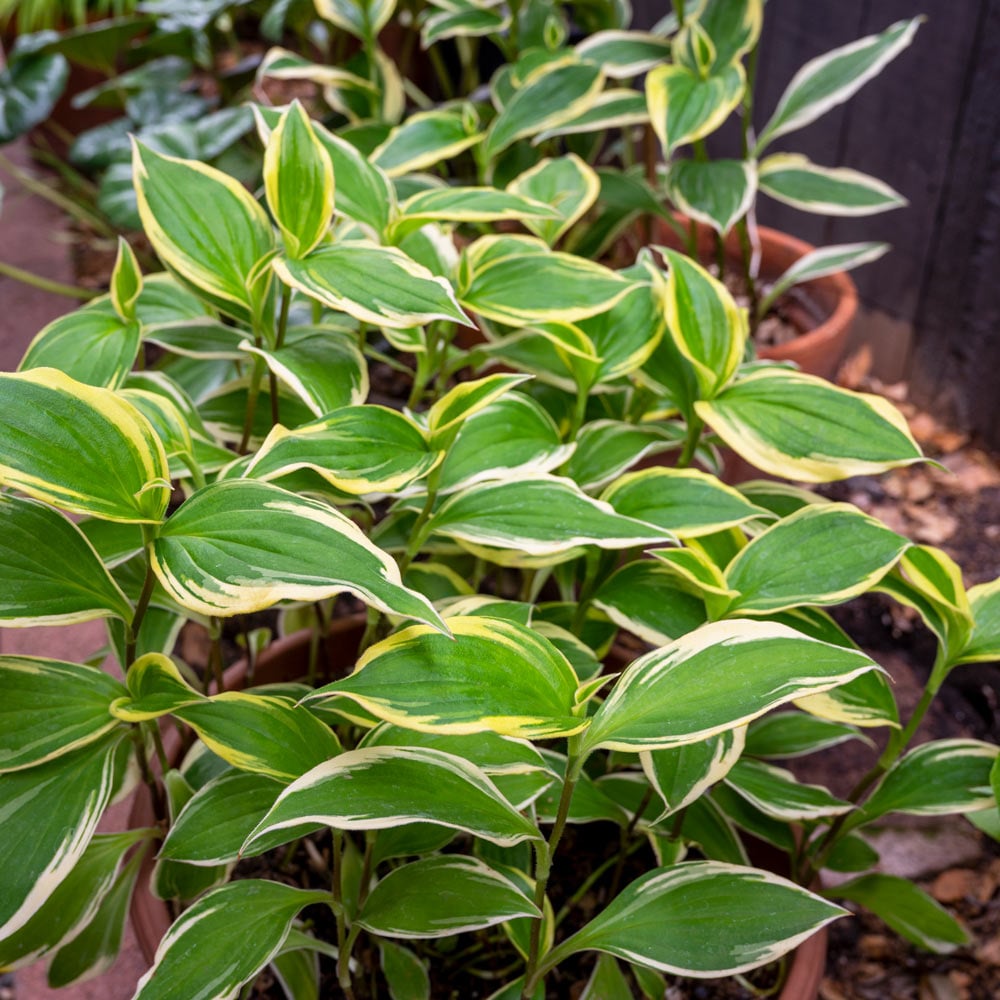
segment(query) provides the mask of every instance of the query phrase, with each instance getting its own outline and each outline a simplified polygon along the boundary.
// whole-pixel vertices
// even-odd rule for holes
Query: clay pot
[[[158,945],[173,921],[168,904],[152,895],[149,886],[154,864],[152,856],[148,854],[140,871],[131,903],[130,916],[139,946],[147,962],[152,965]],[[270,645],[257,661],[253,680],[254,686],[300,679],[307,673],[311,631],[303,630],[283,637]],[[334,674],[345,674],[354,664],[365,625],[365,616],[361,614],[335,620],[331,625],[325,643],[327,669]],[[151,797],[146,786],[142,784],[136,792],[129,818],[129,827],[156,826]],[[172,767],[180,763],[182,752],[181,741],[176,727],[170,726],[162,731],[164,749]],[[240,690],[245,686],[247,663],[241,659],[224,672],[224,686],[226,690]]]
[[[785,344],[758,348],[758,356],[763,359],[794,362],[805,372],[829,379],[834,377],[844,354],[858,305],[857,289],[847,272],[838,272],[797,286],[814,306],[822,318],[818,319],[803,308],[790,305],[786,317],[800,332],[800,336]],[[766,281],[773,281],[798,259],[815,249],[808,243],[782,232],[765,227],[758,227],[761,250],[760,276]],[[703,264],[712,264],[716,257],[716,232],[708,225],[696,223],[698,255]],[[686,251],[677,233],[663,222],[659,222],[655,237],[663,246]],[[728,234],[724,245],[727,260],[740,268],[742,259],[738,233],[734,230]]]
[[[152,895],[149,884],[154,862],[148,854],[140,871],[131,903],[130,916],[137,941],[147,964],[152,965],[158,945],[173,921],[168,904]],[[827,932],[824,928],[797,948],[792,955],[785,984],[777,1000],[815,1000],[824,969],[827,949]],[[262,654],[256,665],[254,684],[277,683],[301,678],[307,671],[311,631],[303,630],[279,639]],[[336,674],[346,673],[356,660],[358,646],[364,630],[365,615],[356,615],[332,622],[326,643],[327,668]],[[155,825],[152,803],[146,786],[142,785],[136,793],[129,819],[130,828]],[[224,672],[224,685],[227,690],[240,690],[245,684],[247,663],[242,659]],[[177,730],[173,726],[163,731],[163,742],[168,759],[173,766],[181,761],[181,743]],[[632,651],[616,645],[608,656],[609,665],[621,670],[634,656]],[[770,849],[779,858],[785,857]]]

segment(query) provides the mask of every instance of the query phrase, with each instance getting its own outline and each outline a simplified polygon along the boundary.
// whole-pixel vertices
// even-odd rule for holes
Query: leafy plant
[[[997,747],[962,739],[908,747],[919,720],[952,668],[1000,655],[1000,584],[964,589],[958,569],[939,551],[914,545],[849,504],[829,503],[803,488],[765,482],[728,486],[711,473],[719,439],[766,471],[813,484],[922,461],[904,420],[888,403],[779,366],[744,362],[749,318],[719,281],[684,254],[646,251],[621,271],[552,247],[594,187],[590,168],[575,160],[528,165],[508,187],[420,185],[420,159],[367,157],[294,105],[254,110],[264,148],[262,201],[222,170],[133,142],[132,173],[142,227],[166,271],[145,275],[123,240],[108,294],[47,326],[31,343],[17,372],[0,375],[6,430],[0,441],[0,623],[8,627],[104,619],[123,682],[87,663],[0,656],[0,812],[7,851],[0,886],[0,964],[8,968],[51,954],[50,979],[65,984],[104,966],[115,949],[141,852],[157,851],[151,889],[179,912],[135,996],[232,996],[270,963],[290,997],[316,995],[317,955],[332,956],[344,995],[368,995],[357,954],[377,955],[380,995],[431,996],[431,978],[475,973],[468,954],[488,953],[505,972],[494,997],[542,997],[562,965],[599,952],[591,985],[609,997],[632,975],[647,996],[663,995],[663,975],[724,976],[771,964],[844,911],[834,898],[865,904],[924,946],[946,951],[967,940],[961,925],[916,888],[874,873],[864,828],[890,812],[996,815]],[[855,647],[824,609],[876,588],[917,609],[939,640],[939,655],[921,704],[904,722],[879,664]],[[221,674],[223,624],[273,607],[290,624],[313,623],[302,679],[229,691]],[[770,763],[853,738],[876,726],[890,730],[889,745],[847,801]],[[328,834],[330,866],[312,887],[230,875],[236,862]],[[332,616],[366,606],[354,670],[323,677],[319,650]],[[126,834],[94,834],[105,807],[143,781],[156,810],[156,827]],[[569,825],[619,846],[582,881],[561,868]],[[193,620],[213,636],[211,664],[200,677],[173,652],[180,626]],[[745,832],[787,852],[791,879],[752,866]],[[834,865],[860,872],[848,885],[817,892],[814,874]],[[373,383],[394,372],[409,400],[374,400]],[[646,644],[647,652],[604,659],[620,631]],[[171,760],[161,738],[168,719],[190,749]],[[488,341],[463,350],[457,332],[476,324]],[[589,919],[578,903],[592,889],[606,901]],[[637,467],[655,453],[669,453],[672,465]],[[453,946],[456,935],[479,935],[468,953]],[[329,912],[335,941],[316,936]],[[554,206],[552,189],[576,194]]]

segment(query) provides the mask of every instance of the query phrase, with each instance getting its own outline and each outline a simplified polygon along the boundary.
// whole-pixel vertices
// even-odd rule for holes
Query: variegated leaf
[[[281,280],[332,309],[346,313],[362,322],[397,328],[408,328],[439,319],[470,325],[470,321],[458,304],[450,285],[396,249],[377,246],[366,241],[356,241],[322,246],[301,260],[277,258],[272,265]]]
[[[548,954],[543,965],[550,967],[577,951],[599,950],[635,963],[686,976],[713,978],[745,971],[769,963],[788,952],[825,925],[847,912],[779,876],[751,868],[708,861],[684,863],[653,871],[628,885],[598,916]],[[709,921],[714,931],[706,935],[702,921]],[[702,916],[697,922],[689,919],[693,908]]]
[[[132,405],[120,399],[111,390],[87,386],[53,369],[39,369],[19,374],[0,374],[0,401],[5,417],[4,433],[0,442],[0,485],[9,486],[68,511],[122,522],[157,522],[163,517],[169,495],[169,472],[163,447],[151,426]],[[115,476],[106,475],[109,468],[115,469]]]
[[[175,921],[157,949],[153,966],[138,983],[134,1000],[172,1000],[178,996],[197,997],[207,1000],[230,1000],[243,984],[252,980],[279,951],[299,911],[310,904],[330,902],[327,892],[299,889],[276,882],[247,879],[231,883],[213,891],[196,902]]]
[[[449,618],[448,624],[454,638],[443,635],[426,626],[412,626],[369,648],[358,661],[354,674],[317,690],[309,699],[344,695],[375,716],[405,728],[434,732],[459,734],[486,731],[530,738],[578,733],[587,723],[573,713],[578,681],[568,661],[552,644],[528,627],[498,619],[466,616]]]
[[[970,639],[962,651],[959,662],[979,662],[1000,659],[1000,578],[991,582],[971,587],[967,594],[974,619],[974,625]]]
[[[509,183],[507,190],[551,206],[555,219],[526,219],[524,225],[551,247],[594,205],[600,190],[600,180],[595,171],[573,153],[557,159],[544,159]]]
[[[820,606],[840,603],[872,588],[891,568],[910,545],[909,541],[849,504],[834,503],[808,506],[774,524],[751,541],[724,570],[727,585],[738,593],[727,612],[734,615],[750,615],[770,613],[802,605]]]
[[[212,484],[193,495],[169,520],[152,546],[152,565],[164,589],[184,607],[203,614],[225,616],[266,608],[283,599],[315,601],[347,591],[383,611],[439,624],[440,619],[423,597],[403,587],[397,566],[348,518],[324,504],[302,498],[270,484],[247,480],[232,480]]]
[[[761,368],[746,376],[711,400],[695,403],[697,412],[737,453],[770,474],[807,482],[825,482],[857,475],[873,474],[922,461],[922,455],[901,414],[883,397],[851,392],[804,373],[778,368]]]
[[[408,117],[406,121],[392,129],[387,138],[371,153],[370,162],[392,178],[427,168],[453,157],[482,141],[484,135],[479,130],[478,117],[470,105],[451,109],[419,112]]]
[[[441,461],[442,453],[431,450],[424,434],[414,422],[399,412],[374,405],[344,407],[319,420],[289,430],[279,425],[272,430],[243,473],[246,477],[262,480],[276,479],[302,468],[313,469],[338,490],[354,495],[399,491],[431,471]]]
[[[163,263],[173,272],[204,294],[216,307],[238,319],[251,320],[260,310],[260,301],[247,284],[261,260],[273,250],[274,240],[269,219],[253,197],[232,177],[200,162],[164,156],[136,141],[133,151],[134,184],[144,231]]]
[[[441,187],[418,192],[400,206],[399,216],[391,228],[390,235],[394,240],[431,222],[467,222],[471,223],[510,220],[529,222],[557,216],[555,210],[543,202],[520,192],[503,191],[488,187]]]
[[[792,822],[815,820],[848,812],[854,808],[853,804],[836,798],[823,786],[798,782],[791,772],[760,761],[742,760],[735,764],[726,777],[726,783],[764,814],[781,821]]]
[[[10,844],[18,845],[18,850],[5,852],[0,873],[0,941],[24,927],[73,869],[85,852],[102,813],[122,784],[131,746],[122,733],[113,733],[92,744],[38,766],[0,775],[0,816],[4,816],[4,835]]]
[[[758,167],[758,178],[761,191],[778,200],[801,210],[836,216],[864,216],[904,206],[908,201],[881,180],[848,168],[830,168],[818,166],[800,154],[778,153],[764,159]]]
[[[281,231],[287,253],[294,259],[304,257],[319,243],[329,226],[334,210],[334,171],[329,155],[313,129],[310,119],[297,99],[282,116],[269,138],[265,149],[263,170],[265,191],[269,207]]]
[[[582,737],[582,750],[590,751],[600,746],[634,752],[672,747],[699,741],[744,724],[778,706],[813,693],[825,691],[879,667],[863,653],[813,640],[779,624],[737,620],[709,624],[633,662],[614,686]]]
[[[712,161],[678,160],[671,164],[668,180],[670,198],[681,212],[690,217],[713,227],[721,234],[727,234],[738,220],[742,218],[753,204],[757,186],[757,175],[753,164],[747,161],[721,159]]]
[[[726,119],[742,98],[746,82],[745,74],[741,63],[730,64],[705,78],[700,77],[684,66],[671,63],[658,66],[646,76],[646,97],[649,117],[666,156],[669,157],[678,146],[693,142],[715,131]]]
[[[429,526],[433,532],[476,545],[515,550],[535,556],[557,555],[583,545],[593,545],[607,549],[627,548],[670,540],[670,533],[638,520],[617,514],[609,504],[588,497],[570,480],[552,476],[538,476],[511,482],[500,481],[480,484],[449,497],[431,518]]]
[[[535,825],[514,809],[482,772],[459,757],[426,748],[389,747],[352,750],[318,766],[288,786],[245,843],[243,853],[259,853],[293,838],[304,830],[324,826],[348,830],[378,830],[419,822],[460,830],[505,846],[541,837]]]
[[[614,80],[628,80],[647,72],[662,62],[669,61],[671,54],[671,46],[669,40],[656,34],[630,30],[603,30],[589,35],[574,48],[579,58],[594,62],[602,66],[606,75]]]
[[[438,856],[415,861],[392,871],[374,887],[361,909],[356,921],[372,933],[389,937],[414,939],[443,937],[478,929],[519,917],[541,918],[540,912],[528,896],[508,878],[474,858],[458,856]]]
[[[0,763],[0,773],[37,766],[93,743],[102,738],[119,724],[108,710],[114,700],[125,693],[121,684],[97,668],[51,659],[8,655],[0,657]]]
[[[755,151],[759,153],[768,144],[779,136],[803,127],[848,99],[867,82],[874,77],[911,42],[922,18],[897,22],[881,34],[868,36],[810,60],[796,74],[784,92],[772,116],[759,135]]]
[[[676,426],[661,423],[637,425],[621,421],[595,420],[586,422],[577,437],[576,447],[566,466],[566,474],[586,491],[596,490],[606,485],[647,456],[680,447],[681,433]]]
[[[664,816],[673,814],[687,806],[726,776],[739,759],[744,749],[746,730],[744,726],[724,732],[701,742],[665,749],[642,752],[640,758],[644,773],[662,800],[665,809]]]
[[[750,724],[746,742],[747,753],[753,756],[774,759],[784,759],[802,756],[835,746],[850,740],[858,739],[873,747],[873,743],[853,726],[818,718],[802,712],[775,712]]]
[[[604,491],[602,498],[621,514],[654,524],[682,538],[698,537],[761,518],[769,519],[769,512],[752,504],[733,488],[724,484],[714,477],[697,470],[685,470],[657,467],[623,475]]]
[[[108,298],[103,297],[53,321],[41,330],[29,345],[18,367],[19,372],[40,368],[56,368],[80,382],[99,387],[118,388],[135,361],[140,345],[140,326],[137,322],[121,320]]]
[[[109,574],[100,557],[80,529],[70,520],[49,506],[11,494],[0,494],[0,624],[7,627],[64,624],[86,621],[95,618],[116,616],[125,621],[131,621],[133,611],[131,603]]]

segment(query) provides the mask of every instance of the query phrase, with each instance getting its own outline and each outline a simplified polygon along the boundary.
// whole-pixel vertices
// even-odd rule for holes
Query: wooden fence
[[[775,148],[802,152],[821,165],[853,167],[884,179],[909,199],[909,207],[868,218],[830,220],[802,213],[761,197],[759,220],[818,244],[882,238],[893,245],[892,253],[855,274],[865,309],[858,325],[889,378],[908,377],[916,400],[962,428],[974,431],[991,447],[1000,447],[1000,0],[768,0],[760,52],[755,120],[761,127],[794,73],[808,59],[921,12],[927,16],[912,46],[847,103],[805,129],[777,140]],[[670,7],[666,0],[635,0],[636,22],[650,24]]]

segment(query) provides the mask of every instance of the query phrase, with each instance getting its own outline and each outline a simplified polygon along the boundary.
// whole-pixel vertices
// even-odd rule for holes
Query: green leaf
[[[879,860],[879,854],[860,836],[853,834],[848,834],[838,841],[825,862],[825,869],[841,872],[852,872],[867,871],[876,865]]]
[[[237,768],[287,781],[297,778],[316,765],[336,755],[340,749],[339,741],[330,729],[308,710],[291,704],[286,699],[233,691],[221,693],[209,699],[185,705],[174,710],[174,715],[191,726],[212,751]]]
[[[116,878],[113,885],[103,898],[89,923],[67,943],[62,944],[48,967],[48,982],[51,987],[58,988],[100,975],[111,968],[118,956],[124,934],[132,893],[146,852],[142,849],[133,854]]]
[[[123,321],[128,322],[136,318],[136,306],[143,287],[143,278],[134,253],[126,240],[120,236],[118,244],[118,253],[111,277],[110,295],[115,311]]]
[[[526,380],[527,376],[516,374],[493,374],[479,379],[459,383],[439,398],[427,413],[426,419],[432,442],[436,443],[446,440],[445,433],[455,430],[464,421]]]
[[[715,786],[710,793],[711,802],[721,810],[734,825],[763,841],[791,855],[797,848],[792,825],[775,820],[761,812],[724,783]]]
[[[751,615],[773,612],[805,604],[816,606],[837,604],[871,589],[890,569],[911,543],[850,504],[832,503],[808,506],[774,524],[755,538],[734,559],[725,570],[726,584],[740,595],[734,598],[727,614]]]
[[[144,231],[164,265],[204,294],[216,307],[240,320],[250,321],[260,309],[248,282],[261,260],[274,249],[272,228],[263,209],[235,179],[203,163],[161,155],[136,141],[133,151],[134,184]]]
[[[380,954],[382,971],[386,979],[391,1000],[431,1000],[430,980],[425,963],[410,950],[401,946],[390,940],[379,940],[378,945]]]
[[[1000,577],[996,580],[972,587],[968,592],[968,598],[974,620],[971,637],[962,652],[959,662],[979,662],[1000,659]]]
[[[152,565],[164,589],[186,609],[209,615],[224,616],[264,609],[282,599],[313,601],[347,591],[380,610],[438,624],[440,619],[423,597],[403,587],[398,569],[389,557],[373,545],[351,520],[324,504],[302,498],[270,484],[246,480],[232,480],[209,485],[189,498],[164,526],[152,549]]]
[[[281,231],[287,253],[294,259],[305,257],[321,240],[329,227],[334,207],[334,171],[329,155],[313,129],[310,119],[297,99],[282,116],[266,145],[263,169],[265,191],[269,207]]]
[[[81,382],[98,387],[119,388],[136,359],[140,344],[140,325],[134,322],[123,322],[107,298],[103,297],[51,322],[39,332],[29,345],[18,367],[19,372],[42,368],[55,368]]]
[[[0,494],[0,623],[8,627],[49,624],[66,624],[114,616],[130,622],[133,613],[130,602],[108,573],[100,558],[78,527],[70,520],[46,505],[10,494]]]
[[[321,125],[314,122],[313,129],[330,158],[336,180],[335,211],[370,227],[377,237],[385,230],[396,209],[395,190],[385,173],[361,154],[354,146],[330,132]]]
[[[656,34],[630,30],[604,30],[589,35],[575,47],[576,54],[582,59],[590,61],[602,66],[607,77],[618,80],[629,80],[652,69],[659,64],[670,59],[671,45],[669,40]]]
[[[476,767],[453,755],[425,748],[388,747],[353,750],[320,765],[287,787],[245,843],[243,853],[260,853],[309,829],[324,825],[346,830],[375,830],[422,822],[463,831],[505,846],[540,837],[537,827],[508,804],[493,784]]]
[[[863,820],[867,822],[894,811],[914,815],[943,815],[991,808],[997,804],[991,787],[990,772],[1000,752],[997,746],[976,740],[946,739],[923,744],[910,751],[889,771],[862,807]]]
[[[135,1000],[170,1000],[179,996],[219,1000],[232,997],[242,984],[250,981],[278,953],[298,912],[309,904],[330,902],[327,892],[301,890],[276,882],[248,879],[234,882],[213,891],[199,900],[176,920],[158,947],[154,965],[141,979],[136,989]]]
[[[130,746],[121,733],[112,733],[98,742],[32,768],[0,775],[0,816],[4,817],[5,838],[19,849],[5,855],[0,876],[0,940],[22,929],[75,867],[85,850],[104,810],[122,784]]]
[[[302,468],[313,469],[335,488],[351,495],[363,495],[378,492],[394,493],[426,475],[439,463],[442,453],[431,450],[424,434],[413,421],[397,411],[369,404],[342,408],[321,419],[298,427],[291,431],[280,425],[273,429],[244,471],[244,476],[262,480],[276,479]]]
[[[133,406],[117,397],[111,390],[87,386],[51,368],[16,374],[0,374],[0,397],[5,415],[4,434],[0,440],[0,483],[71,512],[124,522],[157,522],[163,517],[169,495],[169,474],[163,447],[150,425]]]
[[[713,70],[733,62],[749,51],[758,43],[762,25],[764,0],[706,0],[698,9],[697,20],[710,39],[715,49]]]
[[[665,809],[664,816],[672,814],[687,806],[722,779],[739,759],[744,747],[745,729],[740,727],[699,742],[675,747],[644,752],[640,754],[643,771],[663,802]]]
[[[56,660],[8,655],[0,659],[0,772],[13,771],[40,765],[97,741],[117,726],[119,722],[109,712],[110,703],[126,691],[120,683],[96,668]]]
[[[608,309],[631,290],[632,284],[608,268],[589,260],[566,253],[549,251],[542,242],[529,237],[487,236],[479,239],[464,252],[464,279],[457,294],[463,306],[487,318],[513,326],[550,321],[571,322],[591,316]]]
[[[659,65],[646,76],[646,95],[649,117],[666,157],[670,158],[675,148],[702,138],[718,129],[742,98],[746,83],[745,73],[740,63],[726,66],[704,79],[685,67],[674,64]]]
[[[240,346],[244,351],[263,357],[270,370],[302,400],[318,418],[338,409],[353,404],[362,404],[367,397],[369,386],[367,365],[354,337],[336,328],[297,327],[281,348],[266,350],[255,347],[249,339],[241,341]]]
[[[659,248],[669,265],[666,295],[666,317],[667,327],[679,351],[693,365],[703,399],[710,399],[724,389],[742,360],[748,333],[748,325],[745,312],[738,307],[726,287],[699,265],[683,254],[664,248]]]
[[[757,178],[753,163],[746,161],[721,159],[712,161],[678,160],[671,164],[668,179],[669,196],[681,213],[713,227],[720,234],[727,234],[739,219],[743,218],[753,203],[756,194]]]
[[[518,393],[509,393],[472,415],[462,426],[455,443],[448,449],[440,475],[439,491],[450,492],[487,480],[549,472],[562,465],[572,452],[571,446],[564,445],[555,422],[545,409],[529,397]]]
[[[606,549],[628,548],[671,539],[670,534],[643,522],[617,514],[609,504],[589,498],[570,480],[552,476],[536,476],[515,481],[483,483],[449,497],[432,517],[428,525],[436,533],[475,545],[511,549],[534,556],[558,555],[582,545],[594,545]]]
[[[374,715],[407,729],[458,734],[485,731],[530,738],[573,734],[583,728],[585,721],[573,715],[578,681],[568,661],[552,644],[528,627],[497,619],[467,616],[448,619],[453,639],[425,626],[412,626],[365,650],[351,676],[318,689],[308,700],[343,694]]]
[[[291,935],[285,941],[284,950],[271,960],[271,967],[285,994],[291,1000],[319,1000],[320,976],[320,969],[317,951],[304,947],[290,950],[288,946]]]
[[[156,344],[173,354],[184,357],[207,360],[241,360],[245,355],[240,345],[245,341],[245,332],[205,317],[199,320],[185,320],[144,327],[142,331],[144,341]]]
[[[749,861],[745,848],[733,823],[718,805],[709,796],[703,796],[691,802],[683,816],[681,834],[682,840],[693,842],[708,860],[738,865],[747,865]]]
[[[362,40],[374,40],[391,18],[396,5],[394,0],[315,0],[316,12],[324,19]]]
[[[761,368],[741,379],[714,399],[694,404],[697,412],[737,453],[768,473],[807,482],[825,482],[857,475],[869,475],[918,462],[923,458],[901,414],[884,398],[843,390],[813,376],[780,368]]]
[[[18,53],[16,46],[6,66],[0,69],[0,144],[8,143],[47,119],[64,88],[68,77],[69,66],[65,58],[58,54]]]
[[[759,761],[741,760],[732,767],[726,778],[727,784],[764,814],[785,822],[809,821],[850,812],[854,807],[852,803],[838,799],[822,786],[798,782],[791,772]]]
[[[400,208],[400,214],[391,231],[394,240],[431,222],[465,222],[469,223],[512,220],[528,222],[555,216],[555,211],[542,201],[518,192],[504,191],[488,187],[449,187],[425,189],[410,197]]]
[[[580,996],[580,1000],[632,1000],[633,994],[629,983],[616,960],[609,955],[600,955],[589,978],[583,992]]]
[[[878,179],[848,168],[829,168],[816,165],[800,154],[780,153],[768,157],[759,164],[758,179],[761,190],[775,199],[799,209],[829,216],[864,216],[904,206],[908,201],[886,184]]]
[[[765,316],[771,306],[789,289],[795,285],[828,275],[849,270],[881,258],[890,248],[888,244],[876,242],[864,242],[823,247],[813,250],[801,257],[776,279],[758,304],[758,315]]]
[[[282,788],[280,783],[265,774],[228,770],[196,791],[175,820],[159,852],[159,858],[207,866],[235,861],[246,838],[273,805]]]
[[[695,470],[655,467],[622,476],[603,492],[602,499],[611,504],[618,513],[656,525],[682,538],[698,537],[764,517],[769,517],[768,512],[754,505],[734,489],[705,473]]]
[[[478,117],[470,106],[449,109],[419,112],[408,117],[406,121],[392,129],[386,139],[371,153],[370,162],[392,178],[427,168],[453,157],[483,140],[483,134],[478,131]]]
[[[587,422],[577,436],[575,449],[566,466],[566,474],[586,491],[594,490],[606,485],[647,456],[678,448],[681,434],[673,426],[662,424],[637,425],[615,420],[596,420]]]
[[[627,668],[593,718],[582,740],[582,750],[590,751],[600,746],[634,752],[666,748],[700,741],[746,723],[773,708],[815,692],[827,690],[878,667],[861,652],[821,643],[775,623],[738,620],[707,624],[671,644],[642,656]]]
[[[558,59],[546,65],[530,75],[505,105],[490,127],[482,151],[487,161],[495,159],[499,153],[518,140],[557,126],[573,118],[588,108],[595,97],[603,89],[604,75],[601,66],[591,62],[581,62],[574,59]]]
[[[440,856],[413,862],[391,872],[374,887],[357,917],[358,924],[375,934],[412,939],[444,937],[489,926],[521,916],[540,918],[540,912],[534,904],[513,882],[474,858],[458,856]]]
[[[959,923],[911,880],[888,875],[872,874],[839,885],[828,894],[858,903],[875,913],[891,928],[908,940],[921,947],[940,954],[946,954],[970,942],[969,935]]]
[[[964,583],[960,567],[943,551],[927,546],[913,545],[905,552],[893,572],[882,579],[876,589],[892,596],[894,600],[916,609],[929,629],[934,633],[943,647],[942,652],[949,664],[954,663],[966,648],[975,626],[972,607]]]
[[[503,9],[487,9],[470,3],[465,6],[458,5],[455,9],[448,8],[438,9],[424,20],[421,31],[421,41],[425,50],[437,42],[448,38],[461,37],[479,37],[485,35],[497,36],[509,29],[511,21],[510,14]]]
[[[553,219],[525,219],[525,226],[551,247],[594,205],[600,190],[600,180],[595,171],[573,153],[557,159],[544,159],[509,183],[507,190],[550,206],[557,217]]]
[[[332,309],[343,312],[365,323],[403,329],[442,319],[470,326],[470,322],[456,300],[453,290],[446,280],[436,276],[397,249],[377,246],[366,241],[355,241],[334,245],[323,245],[301,260],[277,258],[273,266],[281,280]]]
[[[774,759],[783,759],[799,757],[832,747],[853,739],[860,739],[872,746],[871,741],[852,726],[818,718],[802,712],[791,711],[771,714],[752,723],[747,733],[746,750],[749,755]]]
[[[868,36],[808,61],[795,75],[783,94],[772,116],[759,135],[755,150],[756,154],[777,137],[805,126],[848,99],[909,45],[922,19],[918,17],[908,21],[898,21],[881,34]]]
[[[554,949],[544,961],[548,968],[579,950],[598,950],[638,964],[681,975],[711,978],[733,974],[763,965],[787,953],[826,924],[843,915],[845,911],[783,878],[758,870],[714,861],[684,863],[653,871],[628,885],[596,918]]]
[[[142,829],[113,834],[95,834],[79,860],[27,923],[17,932],[0,942],[0,968],[12,970],[28,965],[72,938],[91,921],[112,885],[124,854],[139,841],[147,839],[152,831]]]
[[[571,117],[546,128],[535,137],[533,143],[538,144],[555,137],[578,134],[585,134],[615,128],[626,128],[633,125],[647,125],[648,117],[645,96],[640,92],[625,88],[612,88],[598,93],[580,110]]]
[[[594,605],[608,616],[618,625],[654,645],[664,645],[685,635],[706,622],[707,612],[703,600],[679,586],[677,575],[668,567],[651,560],[640,560],[627,563],[602,584],[593,598]]]

